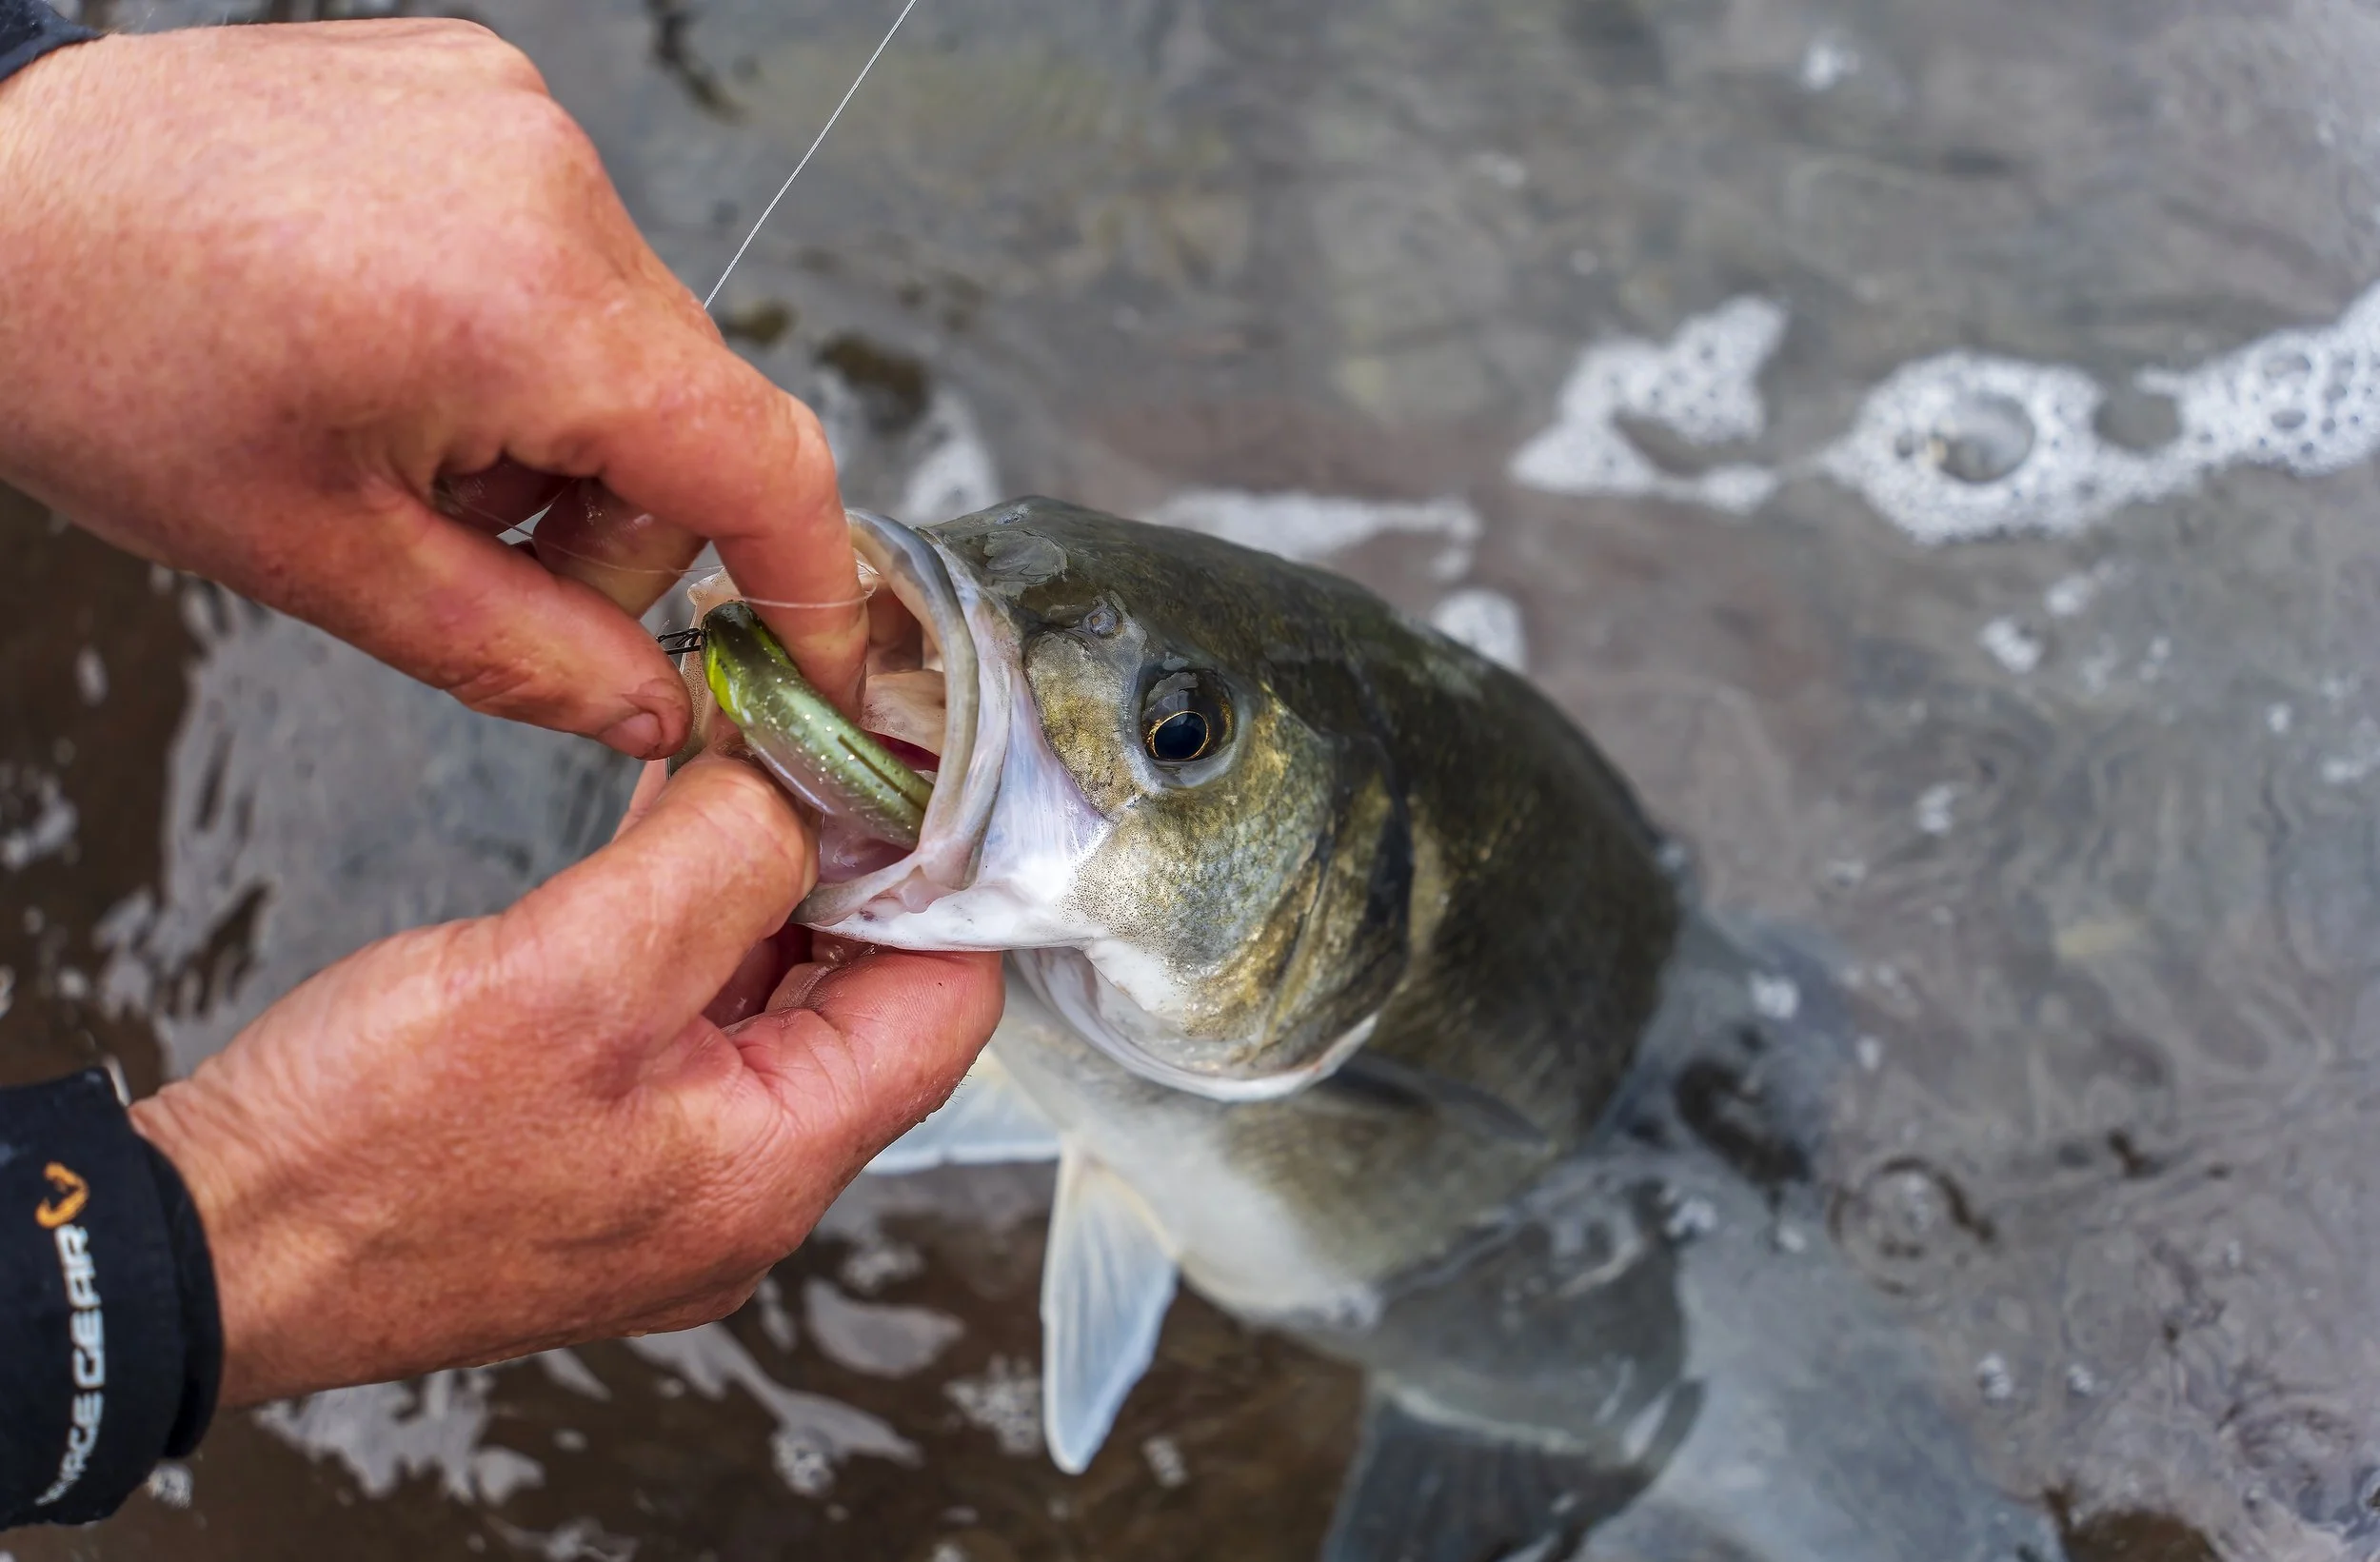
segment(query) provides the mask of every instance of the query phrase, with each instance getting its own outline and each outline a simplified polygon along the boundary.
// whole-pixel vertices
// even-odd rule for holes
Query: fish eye
[[[1185,710],[1172,713],[1151,727],[1148,736],[1148,747],[1152,757],[1163,762],[1176,763],[1197,760],[1208,750],[1212,735],[1208,721],[1200,712]]]
[[[1192,672],[1171,674],[1153,682],[1144,698],[1140,723],[1144,748],[1151,759],[1163,765],[1180,765],[1204,758],[1220,750],[1228,735],[1229,706],[1220,686],[1211,676]]]

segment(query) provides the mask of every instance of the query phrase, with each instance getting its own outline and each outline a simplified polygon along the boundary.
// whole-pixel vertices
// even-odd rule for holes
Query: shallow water
[[[1253,539],[1341,568],[1518,663],[1586,724],[1697,853],[1712,901],[1821,947],[1852,1008],[1854,1052],[1815,1173],[1832,1239],[1913,1335],[1995,1480],[2055,1510],[2081,1559],[2380,1555],[2380,1278],[2368,1127],[2379,1106],[2380,476],[2380,16],[2350,0],[1516,0],[1501,6],[928,0],[722,300],[739,346],[827,413],[855,500],[922,522],[1031,490]],[[227,1418],[189,1469],[95,1530],[9,1538],[16,1558],[525,1555],[559,1558],[1311,1556],[1354,1432],[1358,1387],[1347,1373],[1185,1298],[1106,1453],[1080,1481],[1050,1470],[1029,1428],[1043,1176],[1008,1172],[866,1184],[723,1331]],[[386,930],[496,905],[602,838],[626,778],[586,746],[481,722],[306,631],[116,558],[19,506],[7,512],[0,773],[0,1055],[17,1078],[111,1052],[142,1081],[203,1057],[305,971]],[[528,50],[594,134],[634,213],[680,274],[705,287],[890,16],[886,4],[486,0],[475,12]],[[866,1414],[910,1454],[804,1453],[823,1411],[791,1390]],[[130,25],[213,20],[221,8],[116,1]]]

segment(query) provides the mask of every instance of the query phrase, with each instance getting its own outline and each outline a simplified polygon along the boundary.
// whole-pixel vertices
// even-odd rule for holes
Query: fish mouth
[[[882,946],[909,949],[1063,953],[1098,947],[1105,931],[1073,900],[1077,876],[1113,829],[1050,746],[1027,675],[1017,623],[1007,598],[935,535],[869,512],[850,511],[854,546],[909,618],[906,624],[880,599],[871,604],[871,681],[886,674],[883,646],[898,646],[916,630],[915,661],[942,670],[943,702],[940,763],[914,850],[863,843],[855,860],[840,860],[836,841],[822,832],[820,882],[795,911],[795,919],[811,928]],[[883,733],[888,723],[863,718],[863,725]]]
[[[846,509],[853,548],[893,602],[870,601],[869,688],[862,722],[873,734],[929,751],[933,783],[915,848],[905,851],[823,830],[820,845],[820,881],[795,911],[794,919],[814,928],[892,942],[845,924],[888,923],[967,886],[997,799],[1007,742],[1013,681],[1000,657],[982,654],[987,641],[997,653],[1005,627],[970,577],[950,567],[946,555],[923,533],[873,511]],[[941,696],[940,741],[915,725],[919,689]],[[897,682],[911,696],[909,720],[900,720],[881,694]]]
[[[941,747],[917,846],[904,854],[881,843],[851,843],[822,831],[820,882],[793,914],[804,926],[875,944],[907,949],[1000,951],[1080,943],[1086,930],[1066,906],[1076,872],[1111,829],[1049,746],[1026,675],[1018,631],[1006,603],[932,534],[867,511],[850,511],[854,548],[890,591],[894,603],[871,602],[871,681],[899,674],[902,661],[941,672]],[[863,716],[863,725],[884,732],[891,723]],[[917,635],[914,653],[901,650],[911,628]]]

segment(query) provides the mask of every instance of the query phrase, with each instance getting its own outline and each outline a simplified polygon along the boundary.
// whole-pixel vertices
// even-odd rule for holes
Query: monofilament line
[[[707,312],[769,218],[826,138],[919,1],[908,0],[794,168],[769,202],[703,303]]]

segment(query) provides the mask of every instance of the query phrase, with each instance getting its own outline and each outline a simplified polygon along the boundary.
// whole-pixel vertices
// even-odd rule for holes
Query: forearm
[[[132,1126],[105,1074],[94,1073],[0,1093],[0,1529],[28,1522],[87,1522],[113,1513],[161,1457],[193,1450],[211,1418],[224,1362],[215,1281],[204,1227],[176,1168]],[[35,121],[57,111],[31,68],[63,49],[97,37],[33,0],[0,0],[0,384],[40,392],[24,340],[56,306],[35,285],[55,286],[54,260],[40,250],[44,208]],[[0,390],[0,425],[19,431],[14,441],[0,436],[0,475],[25,479],[39,463],[24,438],[31,420]]]

